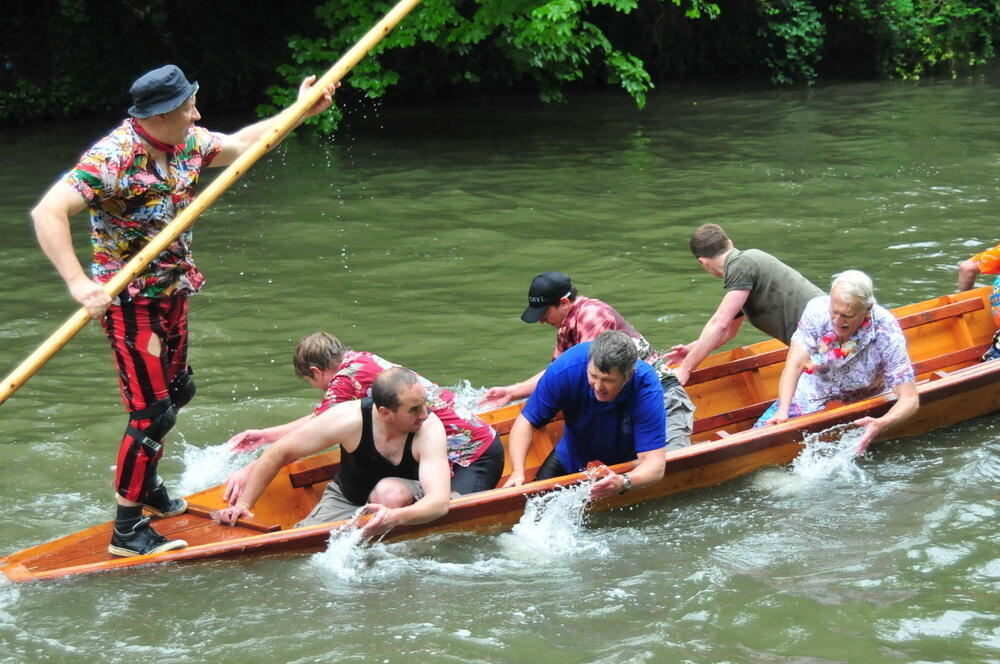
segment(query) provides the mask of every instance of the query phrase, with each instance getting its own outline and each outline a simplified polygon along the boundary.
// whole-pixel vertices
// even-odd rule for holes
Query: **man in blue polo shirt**
[[[622,331],[610,330],[601,334],[592,342],[581,343],[568,350],[550,364],[511,429],[509,443],[512,471],[504,486],[518,486],[524,483],[524,464],[531,441],[533,428],[543,428],[560,410],[564,413],[565,426],[562,438],[536,474],[536,481],[583,470],[590,461],[599,461],[610,465],[638,459],[639,463],[632,471],[620,474],[610,472],[592,485],[590,498],[599,499],[657,482],[663,477],[665,462],[665,415],[662,390],[656,371],[646,362],[638,360],[638,351],[632,339]]]

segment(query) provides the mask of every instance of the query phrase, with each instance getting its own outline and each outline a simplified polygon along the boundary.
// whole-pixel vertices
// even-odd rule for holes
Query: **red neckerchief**
[[[132,123],[133,128],[137,135],[151,145],[155,149],[171,155],[179,151],[180,145],[170,145],[157,139],[152,136],[133,118]]]

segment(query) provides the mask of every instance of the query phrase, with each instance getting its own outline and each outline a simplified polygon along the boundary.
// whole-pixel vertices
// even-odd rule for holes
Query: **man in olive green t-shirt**
[[[788,344],[808,301],[825,294],[797,271],[765,252],[754,249],[743,251],[736,249],[721,227],[715,224],[704,224],[695,231],[690,240],[691,251],[707,272],[723,279],[726,295],[696,341],[675,347],[665,356],[668,361],[682,361],[674,371],[682,385],[687,383],[691,373],[708,354],[730,341],[737,333],[745,317],[758,329]]]

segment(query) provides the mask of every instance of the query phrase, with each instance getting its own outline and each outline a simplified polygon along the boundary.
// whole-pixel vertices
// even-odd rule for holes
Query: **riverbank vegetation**
[[[827,78],[919,78],[932,75],[957,76],[993,60],[1000,27],[1000,5],[994,0],[482,0],[424,0],[349,76],[340,95],[437,100],[458,95],[532,91],[546,101],[557,101],[573,90],[619,87],[641,107],[657,81],[769,80],[776,85],[808,85]],[[199,101],[216,109],[257,107],[261,114],[288,103],[302,74],[323,72],[393,5],[383,0],[304,0],[292,3],[269,0],[16,0],[3,16],[5,38],[0,44],[0,121],[6,124],[101,114],[117,115],[128,105],[127,86],[143,70],[173,61],[203,83]],[[329,113],[322,129],[331,129],[338,117]]]

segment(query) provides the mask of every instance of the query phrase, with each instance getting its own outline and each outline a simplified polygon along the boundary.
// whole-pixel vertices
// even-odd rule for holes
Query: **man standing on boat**
[[[725,296],[697,339],[689,344],[676,346],[664,357],[671,362],[681,362],[674,371],[681,384],[687,384],[691,373],[708,354],[729,342],[737,334],[744,319],[748,318],[753,325],[788,345],[807,303],[813,298],[823,296],[823,291],[806,279],[802,274],[765,252],[755,249],[737,250],[722,228],[715,224],[704,224],[695,231],[690,240],[690,249],[698,261],[707,272],[724,280]]]
[[[539,480],[582,471],[592,460],[611,465],[638,459],[638,464],[632,471],[620,474],[610,471],[591,486],[591,498],[599,499],[655,483],[663,477],[665,468],[665,410],[659,377],[653,367],[638,358],[638,351],[631,337],[622,330],[603,331],[594,341],[577,345],[561,355],[546,369],[511,429],[508,448],[513,470],[503,486],[519,486],[525,482],[525,463],[532,439],[533,429],[543,428],[561,410],[566,421],[563,435],[556,447],[540,467],[534,479]]]
[[[447,514],[450,496],[447,446],[444,425],[427,407],[427,393],[416,373],[401,367],[394,367],[383,372],[373,381],[371,398],[339,403],[286,435],[268,448],[255,464],[239,501],[219,513],[219,521],[232,525],[243,516],[252,517],[252,506],[281,468],[294,460],[317,453],[339,443],[341,451],[341,467],[335,479],[328,484],[318,504],[298,526],[315,525],[349,518],[363,505],[372,516],[361,530],[365,538],[379,537],[395,526],[425,523]]]
[[[638,357],[653,366],[661,381],[666,418],[666,436],[668,449],[677,449],[689,445],[693,424],[694,406],[686,392],[663,358],[659,357],[648,341],[611,306],[601,300],[580,296],[568,276],[560,272],[546,272],[535,277],[530,286],[527,307],[520,318],[527,323],[546,323],[558,329],[553,361],[575,345],[593,340],[605,330],[618,330],[624,332],[637,347]],[[525,398],[532,394],[545,371],[543,370],[521,382],[505,386],[490,387],[480,404],[499,408],[513,400]]]
[[[132,556],[184,548],[184,540],[167,540],[152,528],[142,509],[157,517],[180,514],[188,508],[184,499],[171,499],[156,472],[165,436],[175,423],[176,412],[190,401],[196,391],[187,360],[187,298],[201,288],[204,278],[192,260],[190,230],[186,231],[113,300],[102,285],[112,279],[145,245],[191,203],[203,167],[230,165],[274,125],[275,117],[248,126],[230,135],[215,133],[194,125],[201,117],[196,105],[197,82],[191,83],[176,65],[166,65],[140,76],[129,89],[134,103],[128,112],[131,117],[89,149],[77,164],[47,191],[31,213],[39,243],[67,285],[71,295],[94,318],[100,319],[110,342],[117,368],[122,398],[129,415],[118,457],[115,485],[118,507],[109,551],[116,556]],[[87,209],[91,215],[92,279],[87,276],[73,250],[69,218]],[[305,117],[323,112],[332,104],[332,87]],[[300,97],[311,87],[315,79],[311,76],[300,85]]]
[[[263,429],[250,429],[234,436],[227,442],[234,452],[248,452],[274,442],[339,403],[370,396],[373,382],[384,371],[398,365],[370,352],[352,350],[335,337],[324,332],[316,332],[302,339],[296,347],[293,356],[295,371],[313,387],[324,390],[324,397],[314,413],[285,424]],[[458,415],[454,393],[416,374],[428,393],[428,407],[444,425],[448,442],[448,455],[452,470],[451,489],[458,494],[466,494],[495,488],[502,474],[504,463],[504,451],[501,439],[492,427],[475,415]],[[224,498],[231,505],[237,502],[255,462],[235,472],[228,478]]]

